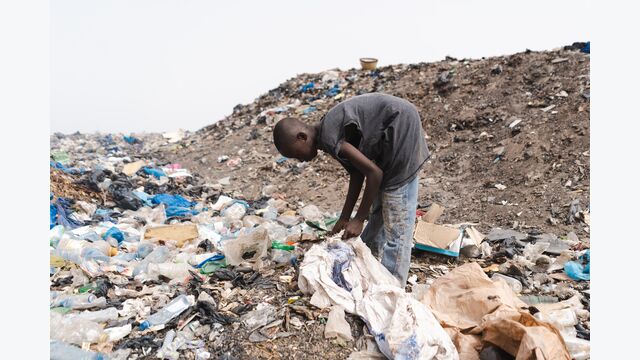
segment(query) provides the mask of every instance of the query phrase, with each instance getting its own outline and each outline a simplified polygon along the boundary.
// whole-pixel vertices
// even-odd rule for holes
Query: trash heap
[[[52,359],[127,359],[150,358],[175,359],[370,359],[374,358],[497,359],[529,358],[588,359],[590,331],[589,157],[588,152],[589,60],[581,43],[567,49],[545,52],[531,52],[482,60],[447,59],[433,64],[394,65],[370,71],[354,69],[299,75],[251,103],[237,106],[230,117],[195,133],[180,131],[162,134],[55,134],[51,136],[50,176],[50,331]],[[379,90],[412,100],[423,116],[433,156],[421,176],[420,198],[408,286],[401,288],[358,239],[327,238],[346,190],[344,175],[324,153],[310,163],[298,163],[276,154],[271,141],[271,126],[285,116],[298,116],[308,122],[317,121],[328,108],[350,96]]]

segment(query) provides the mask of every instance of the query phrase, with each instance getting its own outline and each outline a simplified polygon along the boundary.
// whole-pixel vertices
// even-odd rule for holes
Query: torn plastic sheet
[[[416,300],[400,287],[397,279],[373,257],[369,249],[359,237],[343,242],[334,236],[324,244],[314,245],[306,254],[303,262],[300,267],[299,286],[305,294],[312,294],[311,302],[314,306],[325,308],[334,305],[342,306],[347,312],[358,315],[364,320],[382,352],[390,359],[459,359],[457,351],[450,338],[427,307]],[[337,284],[334,278],[348,285],[344,287]],[[338,277],[334,272],[340,270],[342,277]]]

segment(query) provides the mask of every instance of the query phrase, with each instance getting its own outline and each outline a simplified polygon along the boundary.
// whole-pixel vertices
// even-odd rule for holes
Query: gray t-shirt
[[[377,93],[371,93],[353,97],[331,108],[322,118],[318,138],[318,147],[338,160],[348,171],[355,168],[345,159],[339,156],[342,141],[347,141],[380,167],[384,174],[381,187],[386,190],[390,190],[401,187],[410,181],[429,157],[429,152],[424,137],[424,133],[419,115],[415,107],[408,101],[389,95]]]

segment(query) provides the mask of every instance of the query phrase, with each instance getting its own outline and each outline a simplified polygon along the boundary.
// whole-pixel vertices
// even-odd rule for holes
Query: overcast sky
[[[195,130],[212,123],[231,113],[234,105],[251,102],[257,97],[297,74],[318,72],[332,68],[348,69],[359,66],[359,57],[377,57],[380,65],[436,61],[448,55],[460,58],[477,58],[515,53],[528,49],[540,51],[590,39],[588,8],[582,1],[537,1],[526,4],[514,1],[338,1],[290,1],[134,0],[119,1],[56,0],[51,2],[51,132],[150,132],[183,129]]]

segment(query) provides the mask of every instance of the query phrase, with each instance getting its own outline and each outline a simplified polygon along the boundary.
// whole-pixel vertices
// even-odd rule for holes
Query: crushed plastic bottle
[[[225,218],[235,220],[239,220],[245,215],[246,211],[246,206],[241,203],[237,202],[230,206],[225,209],[222,213],[222,214]]]
[[[191,295],[180,295],[174,299],[168,304],[157,312],[152,315],[146,320],[139,325],[140,330],[144,330],[150,327],[165,324],[179,315],[195,303],[194,297]]]

